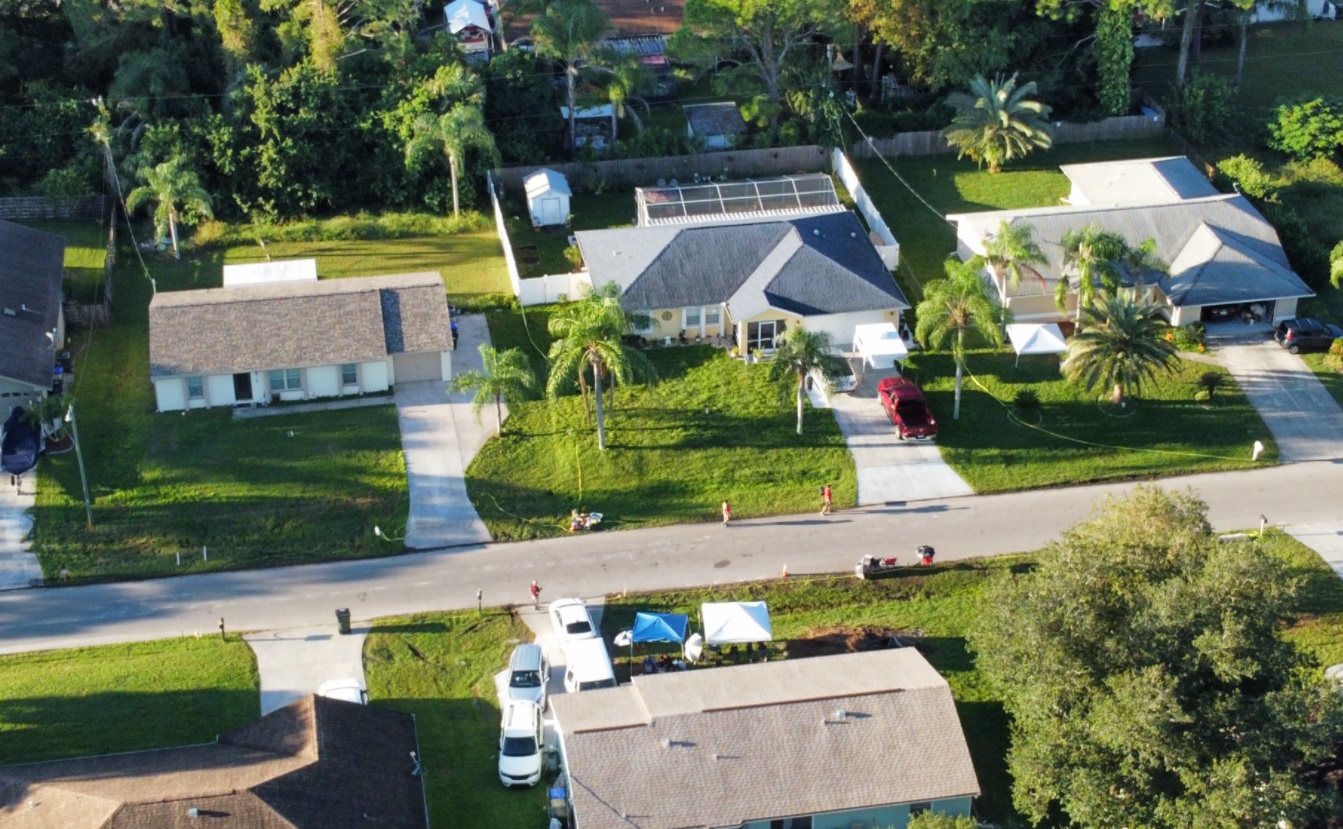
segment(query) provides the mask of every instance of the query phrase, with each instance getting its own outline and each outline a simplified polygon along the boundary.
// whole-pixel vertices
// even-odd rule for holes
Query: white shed
[[[564,224],[570,212],[570,201],[572,193],[565,176],[551,169],[542,168],[527,176],[523,181],[531,220],[534,227],[539,227]]]

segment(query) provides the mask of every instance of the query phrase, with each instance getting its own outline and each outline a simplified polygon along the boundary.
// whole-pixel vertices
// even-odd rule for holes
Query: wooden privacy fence
[[[1113,117],[1094,122],[1084,123],[1059,122],[1054,126],[1054,144],[1084,143],[1088,142],[1159,137],[1166,134],[1165,116],[1163,112],[1155,111],[1149,114]],[[857,142],[850,147],[850,157],[869,158],[879,156],[890,157],[902,155],[932,155],[954,151],[938,131],[899,133],[888,138]]]
[[[92,195],[75,199],[57,201],[40,196],[0,198],[0,219],[15,221],[28,220],[49,220],[100,219],[108,209],[108,200],[104,196]]]

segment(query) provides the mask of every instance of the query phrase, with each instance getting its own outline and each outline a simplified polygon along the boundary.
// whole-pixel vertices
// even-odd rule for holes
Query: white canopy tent
[[[765,642],[772,640],[771,623],[766,603],[761,601],[750,602],[704,603],[701,608],[701,618],[705,632],[704,639],[708,645]]]
[[[887,369],[894,368],[896,362],[905,360],[908,356],[908,349],[893,323],[857,324],[854,329],[853,349],[864,363],[874,369]]]
[[[1067,351],[1066,341],[1058,325],[1054,323],[1047,324],[1010,324],[1006,326],[1008,336],[1017,355],[1016,365],[1019,364],[1019,357],[1024,354],[1055,354]]]

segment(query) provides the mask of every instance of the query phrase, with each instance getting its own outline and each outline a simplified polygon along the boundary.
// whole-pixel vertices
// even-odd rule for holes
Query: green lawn
[[[7,656],[0,656],[0,765],[202,743],[259,715],[258,678],[251,649],[236,636],[223,643],[217,635]]]
[[[1229,379],[1218,389],[1215,407],[1206,410],[1193,400],[1198,376],[1207,371],[1221,371],[1218,367],[1181,359],[1176,372],[1143,389],[1142,397],[1131,404],[1136,413],[1122,418],[1102,410],[1097,400],[1109,392],[1098,389],[1090,393],[1061,377],[1056,356],[1027,356],[1016,369],[1011,352],[977,351],[969,356],[960,419],[953,421],[954,363],[948,354],[916,354],[905,373],[920,383],[939,422],[939,442],[942,456],[979,494],[1110,480],[1139,479],[1216,470],[1239,469],[1276,464],[1277,446],[1255,410]],[[1029,388],[1043,401],[1038,429],[1021,425],[1009,417],[1010,404],[1017,391]],[[1253,441],[1262,440],[1267,449],[1255,465],[1249,460]]]
[[[513,409],[504,436],[487,444],[466,473],[471,500],[497,541],[552,536],[565,533],[571,508],[601,511],[609,528],[627,528],[716,520],[720,502],[727,498],[740,518],[801,512],[816,508],[818,486],[829,481],[834,486],[837,506],[853,504],[857,482],[852,458],[829,410],[807,411],[804,436],[796,436],[792,388],[768,381],[765,366],[748,366],[707,345],[649,350],[660,379],[654,386],[619,389],[615,411],[607,413],[608,450],[598,452],[594,427],[584,423],[582,402],[576,394],[549,401],[528,402]],[[491,332],[496,348],[523,347],[540,372],[545,364],[538,358],[548,347],[545,309],[530,309],[526,329],[518,313],[490,313]]]
[[[570,182],[575,192],[571,199],[572,227],[537,230],[532,227],[525,202],[520,193],[514,193],[502,204],[510,240],[521,277],[531,277],[575,272],[578,268],[565,258],[564,253],[569,244],[568,238],[575,230],[593,230],[633,226],[636,212],[635,198],[632,191],[612,191],[597,195],[587,192],[579,192],[579,182]]]
[[[514,643],[533,639],[529,631],[516,617],[494,608],[481,617],[475,612],[428,614],[378,620],[365,643],[365,673],[373,704],[406,711],[415,715],[431,824],[436,829],[487,829],[544,825],[546,817],[545,787],[505,790],[497,778],[497,760],[500,711],[492,675],[504,669]]]
[[[107,231],[103,223],[96,221],[47,221],[25,223],[34,228],[63,237],[66,241],[65,258],[65,280],[64,287],[70,298],[86,303],[92,303],[101,299],[99,289],[104,278]]]

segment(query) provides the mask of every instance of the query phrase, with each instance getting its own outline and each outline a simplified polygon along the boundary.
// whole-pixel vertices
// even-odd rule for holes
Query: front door
[[[241,403],[251,402],[253,398],[251,373],[237,373],[233,375],[233,381],[235,396],[235,401]]]
[[[776,338],[783,330],[783,321],[771,320],[764,321],[747,323],[747,351],[750,353],[758,350],[762,352],[772,352],[776,347]]]

